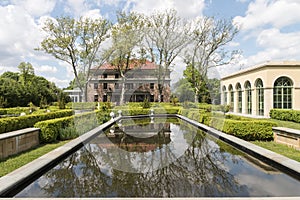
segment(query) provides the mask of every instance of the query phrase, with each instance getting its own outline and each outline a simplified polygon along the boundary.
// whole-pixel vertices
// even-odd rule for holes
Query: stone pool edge
[[[231,145],[244,152],[249,154],[254,157],[265,162],[270,165],[281,170],[295,178],[299,180],[300,180],[300,163],[296,161],[274,152],[261,147],[241,139],[231,135],[224,133],[213,128],[195,121],[188,118],[180,115],[175,115],[179,118],[207,132],[217,138]]]
[[[74,149],[82,147],[85,143],[92,139],[95,135],[107,128],[117,121],[121,119],[121,117],[117,117],[110,120],[99,126],[76,138],[64,145],[59,147],[48,153],[19,168],[8,174],[0,178],[0,198],[9,196],[10,193],[15,190],[18,190],[18,188],[26,183],[26,182],[31,180],[43,171],[49,168],[49,166],[56,165],[59,160],[64,157],[70,154]]]
[[[82,146],[86,142],[93,138],[97,134],[105,129],[120,119],[129,118],[149,117],[149,115],[138,116],[128,116],[118,117],[111,120],[86,133],[64,145],[19,168],[12,172],[0,178],[0,198],[7,199],[11,198],[4,198],[9,191],[16,188],[23,183],[31,179],[30,177],[34,176],[49,167],[45,166],[55,163],[63,157],[74,150],[74,149]],[[251,155],[274,165],[278,168],[285,169],[292,173],[297,173],[300,177],[300,163],[268,150],[230,135],[224,133],[215,129],[185,117],[177,114],[157,114],[152,117],[177,117],[207,132],[217,138]],[[299,197],[233,197],[211,198],[203,197],[205,198],[172,198],[177,200],[186,199],[214,200],[218,199],[227,200],[231,199],[238,200],[292,200],[299,199]],[[96,199],[105,199],[103,198],[35,198],[38,199],[85,199],[89,200]],[[109,198],[112,200],[128,200],[135,199],[137,198]],[[142,198],[145,199],[151,199],[156,200],[165,198]],[[22,199],[33,199],[31,198],[19,198]]]

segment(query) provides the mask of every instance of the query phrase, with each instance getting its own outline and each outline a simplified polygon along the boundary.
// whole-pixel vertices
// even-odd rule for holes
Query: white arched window
[[[257,99],[257,103],[258,115],[259,115],[263,116],[264,114],[264,92],[263,83],[261,79],[258,79],[256,82],[256,89]]]
[[[286,77],[280,77],[275,81],[274,85],[273,94],[273,106],[274,108],[287,109],[292,109],[292,90],[293,84],[290,78]]]
[[[251,85],[249,81],[248,80],[245,84],[245,90],[246,98],[247,114],[252,114],[252,96]]]

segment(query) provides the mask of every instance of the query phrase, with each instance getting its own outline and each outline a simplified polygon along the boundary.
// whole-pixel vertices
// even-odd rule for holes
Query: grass
[[[296,129],[300,130],[300,123],[293,122],[289,121],[284,121],[273,119],[268,119],[269,121],[277,123],[278,126],[280,127],[284,127],[289,128]]]
[[[300,162],[300,151],[286,145],[282,144],[276,143],[273,141],[268,142],[258,141],[253,141],[254,144],[259,146],[277,153],[287,157],[289,158],[297,161]]]
[[[0,177],[1,177],[21,167],[43,155],[65,144],[70,141],[61,141],[61,142],[50,144],[48,144],[42,145],[34,149],[15,155],[0,161]]]

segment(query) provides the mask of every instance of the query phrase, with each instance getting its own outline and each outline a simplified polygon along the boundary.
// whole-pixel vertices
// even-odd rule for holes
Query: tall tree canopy
[[[49,19],[46,22],[43,29],[47,34],[46,38],[41,43],[41,47],[37,49],[43,51],[58,59],[68,63],[72,67],[77,84],[83,94],[83,101],[87,101],[87,86],[89,81],[92,77],[91,70],[92,67],[99,66],[104,62],[99,51],[102,44],[109,36],[110,23],[104,19],[96,19],[84,18],[82,17],[78,20],[68,17],[60,17],[55,20]],[[84,75],[83,80],[80,80],[79,73]]]
[[[229,20],[221,19],[215,19],[211,17],[201,17],[203,18],[198,18],[191,23],[191,28],[189,36],[189,42],[184,54],[184,59],[187,66],[185,76],[192,85],[194,89],[195,93],[194,101],[198,103],[200,92],[204,84],[206,84],[208,79],[207,74],[209,69],[213,67],[230,63],[235,57],[235,56],[241,52],[235,50],[231,51],[226,51],[225,48],[228,43],[231,42],[238,32],[238,28]]]

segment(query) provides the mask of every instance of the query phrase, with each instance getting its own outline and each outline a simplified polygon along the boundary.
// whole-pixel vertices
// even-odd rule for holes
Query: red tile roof
[[[138,60],[134,60],[133,62],[132,60],[129,66],[130,69],[156,69],[157,67],[157,65],[156,64],[151,62],[147,60],[146,59],[145,63],[140,63],[140,65]],[[114,66],[109,63],[106,63],[102,65],[99,69],[106,70],[113,70],[118,68]]]

